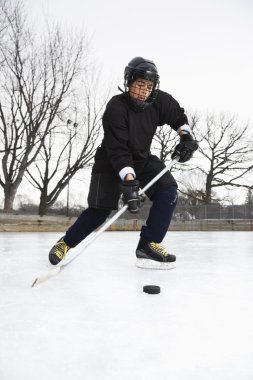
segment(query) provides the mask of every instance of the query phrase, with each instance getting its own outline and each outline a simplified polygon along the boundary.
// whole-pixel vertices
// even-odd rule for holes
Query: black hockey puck
[[[143,292],[150,294],[159,294],[160,292],[161,291],[159,286],[153,285],[145,285],[143,288]]]

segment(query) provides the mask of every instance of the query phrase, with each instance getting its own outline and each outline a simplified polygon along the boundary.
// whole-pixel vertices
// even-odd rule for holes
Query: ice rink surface
[[[0,380],[220,380],[253,380],[253,232],[168,232],[165,242],[170,251],[177,255],[177,268],[169,271],[145,270],[135,267],[135,250],[138,240],[138,232],[106,232],[90,246],[64,271],[44,284],[31,288],[34,278],[46,269],[48,249],[62,235],[58,233],[0,233]],[[161,286],[161,294],[149,295],[142,292],[143,285],[154,284]]]

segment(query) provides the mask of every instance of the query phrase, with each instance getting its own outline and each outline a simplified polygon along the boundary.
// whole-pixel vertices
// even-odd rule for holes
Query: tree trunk
[[[4,207],[3,212],[7,214],[9,214],[13,213],[13,205],[15,197],[17,190],[17,186],[9,185],[10,186],[5,186],[4,193],[5,194],[4,201]]]
[[[47,189],[43,188],[41,192],[40,201],[38,212],[41,217],[47,214],[47,213],[49,206],[47,202]]]
[[[212,180],[209,175],[207,176],[206,187],[205,197],[204,201],[205,199],[205,204],[210,204],[212,200]]]

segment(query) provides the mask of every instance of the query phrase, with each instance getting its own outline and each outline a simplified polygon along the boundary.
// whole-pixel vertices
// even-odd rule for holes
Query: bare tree
[[[180,185],[180,190],[183,195],[191,198],[191,203],[208,203],[220,201],[216,189],[223,187],[230,189],[240,187],[248,189],[251,185],[247,175],[253,170],[253,151],[252,134],[248,124],[243,127],[239,126],[235,117],[222,115],[218,116],[212,115],[206,117],[204,122],[196,112],[188,115],[190,126],[196,139],[199,143],[199,149],[194,155],[194,159],[183,165],[174,165],[173,171],[177,172],[177,180]],[[166,126],[158,128],[154,138],[153,151],[157,151],[161,160],[165,162],[169,159],[176,143],[172,130]]]
[[[248,188],[247,191],[245,200],[245,204],[253,204],[253,188],[252,186]]]
[[[38,37],[26,18],[24,8],[18,2],[14,8],[0,8],[7,26],[5,30],[6,38],[0,45],[0,61],[2,65],[0,75],[0,88],[1,92],[0,109],[0,136],[2,159],[2,171],[0,179],[0,185],[4,191],[4,212],[9,213],[13,211],[13,202],[18,188],[22,181],[25,172],[38,155],[40,151],[45,144],[45,140],[54,124],[55,118],[63,113],[68,107],[68,98],[80,71],[84,47],[84,37],[76,38],[71,33],[65,34],[57,27],[48,28],[44,36]]]
[[[183,171],[177,180],[180,185],[179,187],[179,191],[182,195],[183,199],[187,199],[188,204],[192,205],[196,205],[203,204],[205,195],[205,177],[201,172],[197,171],[191,171],[189,174],[187,171]],[[214,195],[212,192],[212,196],[214,197]]]
[[[4,38],[4,33],[7,28],[8,25],[6,21],[6,16],[5,18],[4,13],[6,10],[6,0],[0,0],[0,30],[0,34],[1,40],[0,38],[0,43],[2,43],[2,38]],[[11,16],[10,13],[9,16]]]
[[[172,149],[173,151],[173,146],[175,146],[175,132],[171,128],[166,125],[165,125],[158,128],[154,136],[152,145],[152,149],[164,163],[171,157]]]
[[[243,127],[238,126],[235,116],[227,116],[223,115],[217,116],[212,115],[206,117],[205,123],[201,122],[194,129],[195,136],[199,143],[199,147],[198,156],[202,156],[200,157],[197,164],[192,166],[197,170],[201,172],[205,178],[205,184],[204,193],[202,194],[203,202],[207,204],[212,202],[212,194],[214,190],[221,187],[236,188],[249,188],[249,182],[246,176],[253,170],[253,148],[250,128],[248,124]]]
[[[56,201],[58,197],[65,187],[68,186],[69,182],[78,171],[90,165],[97,147],[100,142],[101,114],[104,104],[98,107],[96,103],[96,98],[93,93],[94,87],[86,87],[86,95],[84,99],[84,103],[81,104],[83,117],[79,126],[76,122],[72,125],[71,120],[68,120],[65,129],[59,132],[57,127],[49,133],[48,137],[44,140],[43,147],[37,159],[27,172],[27,178],[32,185],[40,191],[39,215],[42,216],[46,214],[48,210]]]

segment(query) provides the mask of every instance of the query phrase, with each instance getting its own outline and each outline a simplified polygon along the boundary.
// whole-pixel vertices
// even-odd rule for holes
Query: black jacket
[[[108,103],[102,119],[104,132],[104,137],[101,145],[98,149],[95,156],[95,162],[93,166],[93,173],[114,172],[118,175],[119,171],[127,166],[135,168],[142,164],[150,154],[150,148],[152,140],[158,126],[167,124],[176,131],[181,126],[188,123],[187,117],[177,101],[168,93],[158,90],[158,94],[154,103],[141,111],[135,111],[125,93],[112,97]]]

